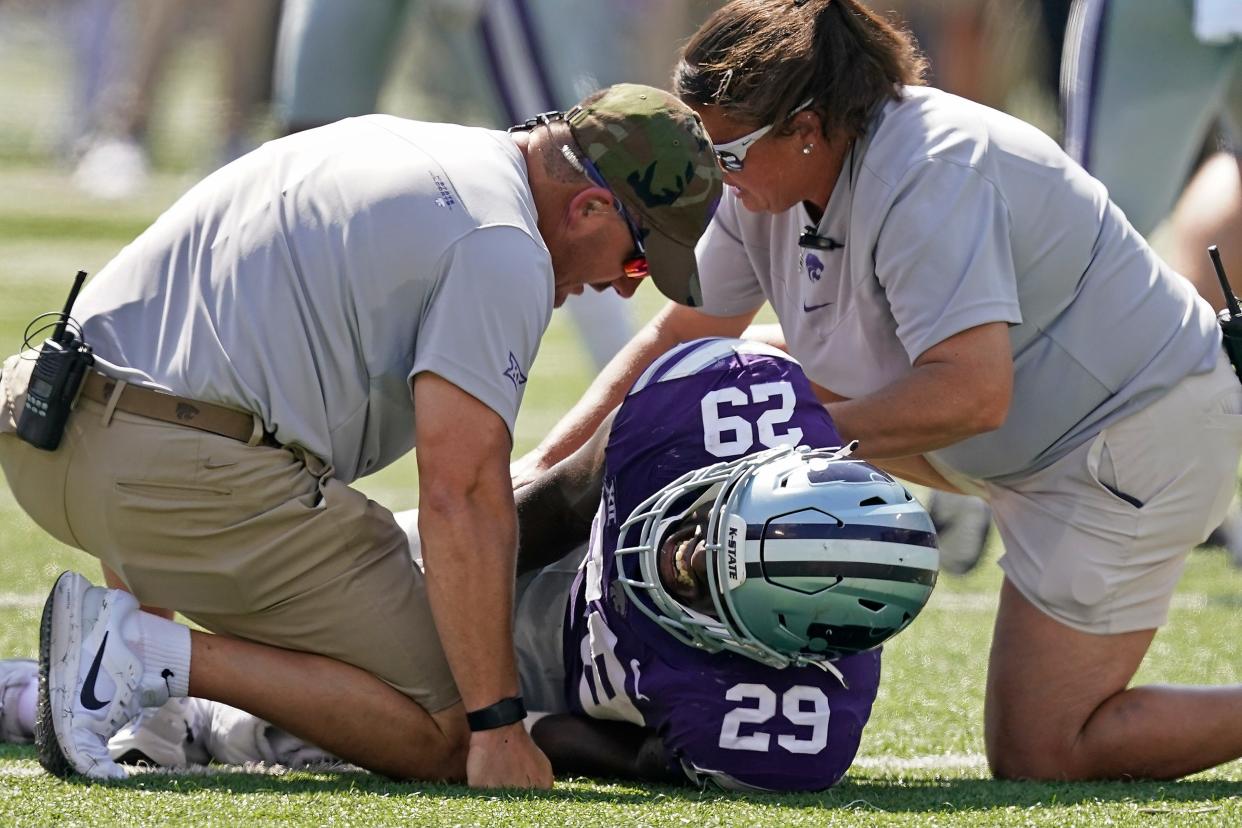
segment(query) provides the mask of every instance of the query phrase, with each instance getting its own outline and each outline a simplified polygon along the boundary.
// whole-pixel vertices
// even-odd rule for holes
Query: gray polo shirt
[[[94,277],[83,292],[75,313],[107,372],[198,400],[222,403],[257,413],[281,443],[300,445],[333,464],[337,478],[349,481],[389,464],[413,447],[415,419],[409,378],[423,370],[438,374],[489,406],[512,430],[532,361],[553,309],[553,275],[550,256],[540,237],[523,157],[504,132],[367,115],[272,142],[202,180]]]
[[[843,245],[831,250],[798,247],[799,233],[811,222],[802,204],[778,215],[751,213],[728,191],[698,250],[706,313],[726,316],[754,311],[767,299],[775,308],[791,351],[813,380],[840,394],[859,398],[901,378],[925,350],[959,332],[989,322],[1009,323],[1016,379],[1011,408],[1003,426],[932,453],[933,460],[970,477],[1000,480],[1042,468],[1090,438],[1104,426],[1150,403],[1186,375],[1211,370],[1219,350],[1219,332],[1211,308],[1152,252],[1097,183],[1040,131],[1017,119],[932,88],[904,88],[902,101],[887,103],[852,149],[816,232]]]

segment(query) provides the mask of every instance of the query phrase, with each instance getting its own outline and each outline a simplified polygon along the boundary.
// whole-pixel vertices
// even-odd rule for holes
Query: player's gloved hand
[[[467,781],[470,786],[483,788],[506,787],[550,789],[554,781],[550,761],[535,744],[521,722],[503,727],[471,733],[467,762]]]

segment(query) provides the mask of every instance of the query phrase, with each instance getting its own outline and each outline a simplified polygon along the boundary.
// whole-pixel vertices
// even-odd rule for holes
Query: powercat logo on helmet
[[[743,518],[732,514],[728,520],[728,525],[725,531],[725,539],[724,546],[726,575],[730,588],[734,588],[745,582],[746,578],[744,555],[738,555],[745,541],[747,524]]]

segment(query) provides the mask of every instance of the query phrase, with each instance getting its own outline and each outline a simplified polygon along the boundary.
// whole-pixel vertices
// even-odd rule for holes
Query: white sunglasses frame
[[[730,172],[738,172],[744,168],[744,162],[749,146],[755,143],[780,123],[786,121],[807,108],[813,103],[813,98],[808,98],[788,113],[781,122],[775,122],[761,127],[745,135],[731,141],[722,143],[713,143],[713,149],[723,170]],[[726,160],[725,155],[731,156],[731,161]]]

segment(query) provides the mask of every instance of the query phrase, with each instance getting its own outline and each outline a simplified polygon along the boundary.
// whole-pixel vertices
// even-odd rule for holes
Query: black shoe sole
[[[55,776],[66,779],[78,775],[65,755],[56,736],[50,699],[49,675],[52,626],[51,621],[56,591],[55,585],[45,602],[40,624],[39,685],[37,713],[35,724],[35,740],[39,761],[43,768]],[[62,574],[57,580],[58,584],[67,572]]]

